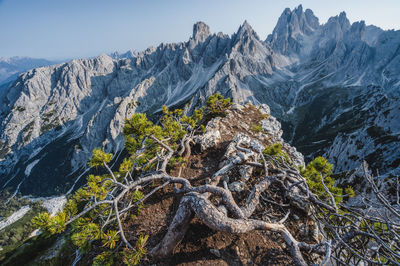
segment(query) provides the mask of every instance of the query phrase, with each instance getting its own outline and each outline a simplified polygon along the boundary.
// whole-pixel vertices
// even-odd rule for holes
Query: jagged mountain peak
[[[300,5],[294,9],[294,12],[297,12],[302,13],[303,12],[303,8],[302,4],[298,4]]]
[[[306,21],[307,21],[308,25],[314,29],[318,28],[320,24],[319,25],[319,21],[318,17],[316,17],[311,9],[306,9],[304,13]]]
[[[341,11],[343,12],[340,12],[339,16],[337,17],[339,17],[339,21],[343,22],[348,21],[347,15],[345,11]]]
[[[311,34],[314,30],[318,28],[319,24],[319,20],[314,14],[312,10],[310,9],[303,10],[303,7],[304,6],[300,5],[291,11],[288,7],[281,15],[282,19],[281,22],[282,22],[286,21],[288,26],[292,27],[292,31],[297,32],[298,30],[301,34],[305,34],[307,35]]]
[[[293,11],[288,8],[286,8],[279,18],[275,29],[281,29],[289,27],[291,28],[292,33],[297,33],[299,32],[303,34],[309,34],[313,32],[319,25],[319,19],[316,17],[311,9],[306,9],[304,12],[301,4],[297,8],[293,9]]]
[[[232,35],[232,47],[228,57],[236,59],[236,63],[231,62],[230,64],[231,68],[234,72],[238,71],[240,77],[244,77],[243,73],[250,71],[251,72],[255,69],[257,69],[263,73],[272,73],[272,69],[275,65],[274,58],[273,59],[271,48],[262,41],[254,30],[249,23],[245,20],[236,33]],[[250,57],[253,60],[249,61]]]
[[[243,40],[245,38],[249,39],[254,38],[258,40],[260,40],[260,39],[257,34],[247,20],[245,20],[238,30],[234,35],[234,39],[237,41],[241,39]]]
[[[281,15],[278,20],[277,24],[274,29],[272,33],[267,37],[266,42],[270,44],[274,49],[283,54],[299,53],[301,46],[299,42],[304,36],[311,35],[320,26],[318,18],[314,14],[311,9],[307,9],[304,13],[302,5],[300,5],[293,10],[286,8]]]
[[[366,28],[366,26],[365,21],[361,20],[361,21],[354,22],[351,26],[349,30],[350,35],[352,40],[359,40],[363,39]]]
[[[243,28],[247,30],[253,30],[251,26],[247,20],[245,20],[241,26],[241,28]]]
[[[246,19],[241,26],[239,28],[237,32],[237,35],[242,35],[247,33],[248,34],[252,34],[257,35],[253,28],[252,27]]]
[[[112,61],[112,57],[104,53],[101,53],[100,55],[96,57],[96,59],[102,61],[104,60],[109,61],[111,59]]]
[[[332,17],[328,20],[329,23],[329,20],[334,20],[338,22],[341,27],[345,29],[350,27],[351,24],[349,20],[345,11],[342,11],[338,16]]]
[[[123,53],[121,53],[117,51],[114,52],[109,55],[114,59],[131,58],[132,58],[136,57],[138,53],[136,53],[138,52],[132,49],[129,50]]]
[[[334,37],[337,39],[341,39],[346,31],[350,29],[351,25],[351,24],[347,17],[345,12],[344,11],[339,14],[339,15],[331,17],[328,20],[323,26],[323,32],[325,36]]]
[[[205,23],[201,21],[197,22],[193,25],[193,33],[192,38],[197,42],[204,42],[209,35],[211,34],[209,26]]]

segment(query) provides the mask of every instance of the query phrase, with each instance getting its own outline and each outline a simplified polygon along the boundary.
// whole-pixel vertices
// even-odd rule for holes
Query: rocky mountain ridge
[[[266,103],[270,106],[272,114],[282,122],[286,139],[309,158],[323,153],[336,166],[335,171],[352,170],[365,158],[374,168],[387,175],[400,173],[400,144],[399,97],[400,75],[399,63],[400,31],[385,31],[373,26],[366,26],[363,21],[350,24],[344,12],[321,25],[311,10],[300,7],[293,10],[285,9],[272,34],[263,41],[246,21],[232,37],[222,33],[212,34],[208,26],[201,22],[194,24],[192,37],[186,42],[151,47],[142,52],[75,60],[53,66],[36,68],[20,75],[0,100],[0,187],[18,189],[24,194],[49,195],[66,192],[72,187],[77,178],[87,171],[87,161],[94,147],[103,147],[106,151],[121,152],[123,139],[120,133],[125,119],[135,112],[145,112],[156,117],[163,104],[172,107],[183,107],[186,113],[203,104],[206,98],[217,91],[238,103],[250,101],[256,104]]]

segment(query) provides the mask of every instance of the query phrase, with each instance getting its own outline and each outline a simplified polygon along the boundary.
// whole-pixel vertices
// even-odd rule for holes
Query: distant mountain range
[[[300,6],[293,10],[285,9],[272,33],[265,40],[261,39],[246,21],[240,26],[237,32],[230,36],[222,33],[212,34],[208,26],[202,22],[194,24],[192,37],[186,42],[159,45],[137,53],[129,51],[125,54],[102,55],[92,59],[82,59],[51,66],[37,68],[20,75],[0,100],[0,187],[16,189],[25,194],[46,195],[65,193],[87,169],[87,161],[93,148],[100,147],[118,154],[124,145],[121,131],[125,118],[136,112],[145,112],[156,116],[163,104],[172,107],[182,107],[187,113],[202,104],[208,96],[218,91],[238,102],[266,103],[270,106],[272,114],[281,121],[285,133],[284,138],[297,148],[309,159],[318,155],[324,155],[334,164],[336,172],[355,169],[364,159],[384,176],[399,175],[400,169],[400,31],[385,31],[375,26],[367,26],[363,21],[350,23],[344,12],[330,19],[322,25],[312,11]]]
[[[17,78],[18,74],[37,67],[46,66],[51,65],[57,63],[56,61],[51,61],[44,59],[33,58],[27,57],[23,57],[15,56],[17,57],[4,58],[0,58],[0,85],[11,81]]]

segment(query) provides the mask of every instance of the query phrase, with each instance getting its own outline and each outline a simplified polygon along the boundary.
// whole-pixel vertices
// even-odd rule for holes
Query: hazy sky
[[[191,36],[193,24],[197,21],[203,21],[209,25],[212,32],[234,33],[246,18],[262,39],[272,32],[279,16],[286,7],[293,8],[302,3],[304,9],[308,8],[312,9],[321,22],[325,23],[329,17],[345,11],[351,22],[365,20],[367,24],[373,24],[385,29],[400,29],[400,0],[301,0],[200,0],[196,1],[186,0],[33,0],[0,0],[0,57],[20,56],[43,57],[53,59],[87,57],[114,51],[124,52],[129,49],[142,50],[152,45],[156,46],[162,42],[178,42],[185,41]]]

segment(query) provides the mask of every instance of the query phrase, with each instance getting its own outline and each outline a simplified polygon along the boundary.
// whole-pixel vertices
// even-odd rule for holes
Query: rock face
[[[205,129],[206,130],[204,134],[199,138],[197,138],[197,142],[201,145],[201,150],[205,150],[211,147],[215,146],[219,143],[221,139],[221,135],[219,130],[218,127],[219,118],[218,118],[211,121],[207,125]]]
[[[241,143],[250,147],[256,151],[264,151],[265,145],[269,145],[281,142],[283,151],[289,155],[295,165],[305,166],[303,155],[297,151],[295,147],[293,147],[282,139],[282,131],[280,122],[277,121],[276,118],[270,115],[269,107],[264,104],[256,106],[249,102],[245,104],[235,104],[230,110],[226,111],[226,117],[217,117],[208,122],[204,133],[195,140],[200,145],[202,150],[210,149],[225,141],[230,141],[224,156],[227,160],[221,163],[226,164],[237,150],[236,144]],[[254,124],[261,124],[263,129],[259,132],[251,129]],[[241,175],[244,177],[246,172],[244,169]],[[252,159],[257,162],[258,157]],[[249,137],[249,132],[254,133]]]
[[[294,165],[301,166],[305,166],[304,158],[302,154],[289,144],[284,141],[281,136],[282,134],[281,124],[275,118],[270,115],[268,106],[264,104],[259,106],[255,106],[249,102],[243,105],[235,104],[232,109],[227,111],[225,117],[217,117],[208,122],[204,133],[198,136],[195,141],[200,145],[202,151],[216,148],[223,145],[224,141],[228,143],[224,150],[224,154],[218,166],[221,169],[230,164],[237,164],[237,161],[245,160],[255,162],[260,161],[260,153],[268,146],[279,142],[282,146],[282,151],[286,153]],[[235,181],[229,183],[228,187],[233,192],[239,193],[248,188],[246,183],[252,176],[253,167],[243,164],[235,166],[234,170],[221,174],[223,180],[229,176],[236,176]],[[259,132],[253,131],[250,127],[255,124],[261,124],[263,129]],[[237,147],[247,147],[244,151]],[[217,135],[218,138],[212,137]],[[272,128],[274,130],[266,130]],[[232,172],[237,173],[232,175]]]
[[[385,31],[373,26],[366,26],[363,21],[350,24],[344,13],[330,19],[321,26],[311,10],[305,10],[300,6],[292,11],[286,8],[273,32],[265,41],[261,40],[247,22],[240,26],[237,32],[231,36],[220,33],[212,34],[208,26],[201,22],[194,24],[192,37],[186,42],[175,44],[163,44],[138,53],[131,51],[125,54],[103,55],[93,59],[83,59],[48,67],[36,68],[23,74],[8,88],[2,92],[0,107],[0,187],[18,188],[24,194],[48,195],[65,192],[87,168],[87,161],[93,148],[102,147],[107,151],[120,152],[124,141],[120,134],[125,118],[136,112],[144,112],[156,116],[163,104],[172,107],[182,107],[189,113],[217,91],[239,103],[250,101],[256,104],[267,103],[276,119],[272,118],[262,127],[274,134],[283,134],[277,129],[277,119],[282,122],[285,133],[283,137],[309,158],[318,155],[325,155],[336,166],[335,172],[357,167],[363,159],[367,160],[373,169],[379,169],[382,175],[400,174],[400,109],[399,100],[400,74],[400,31]]]

